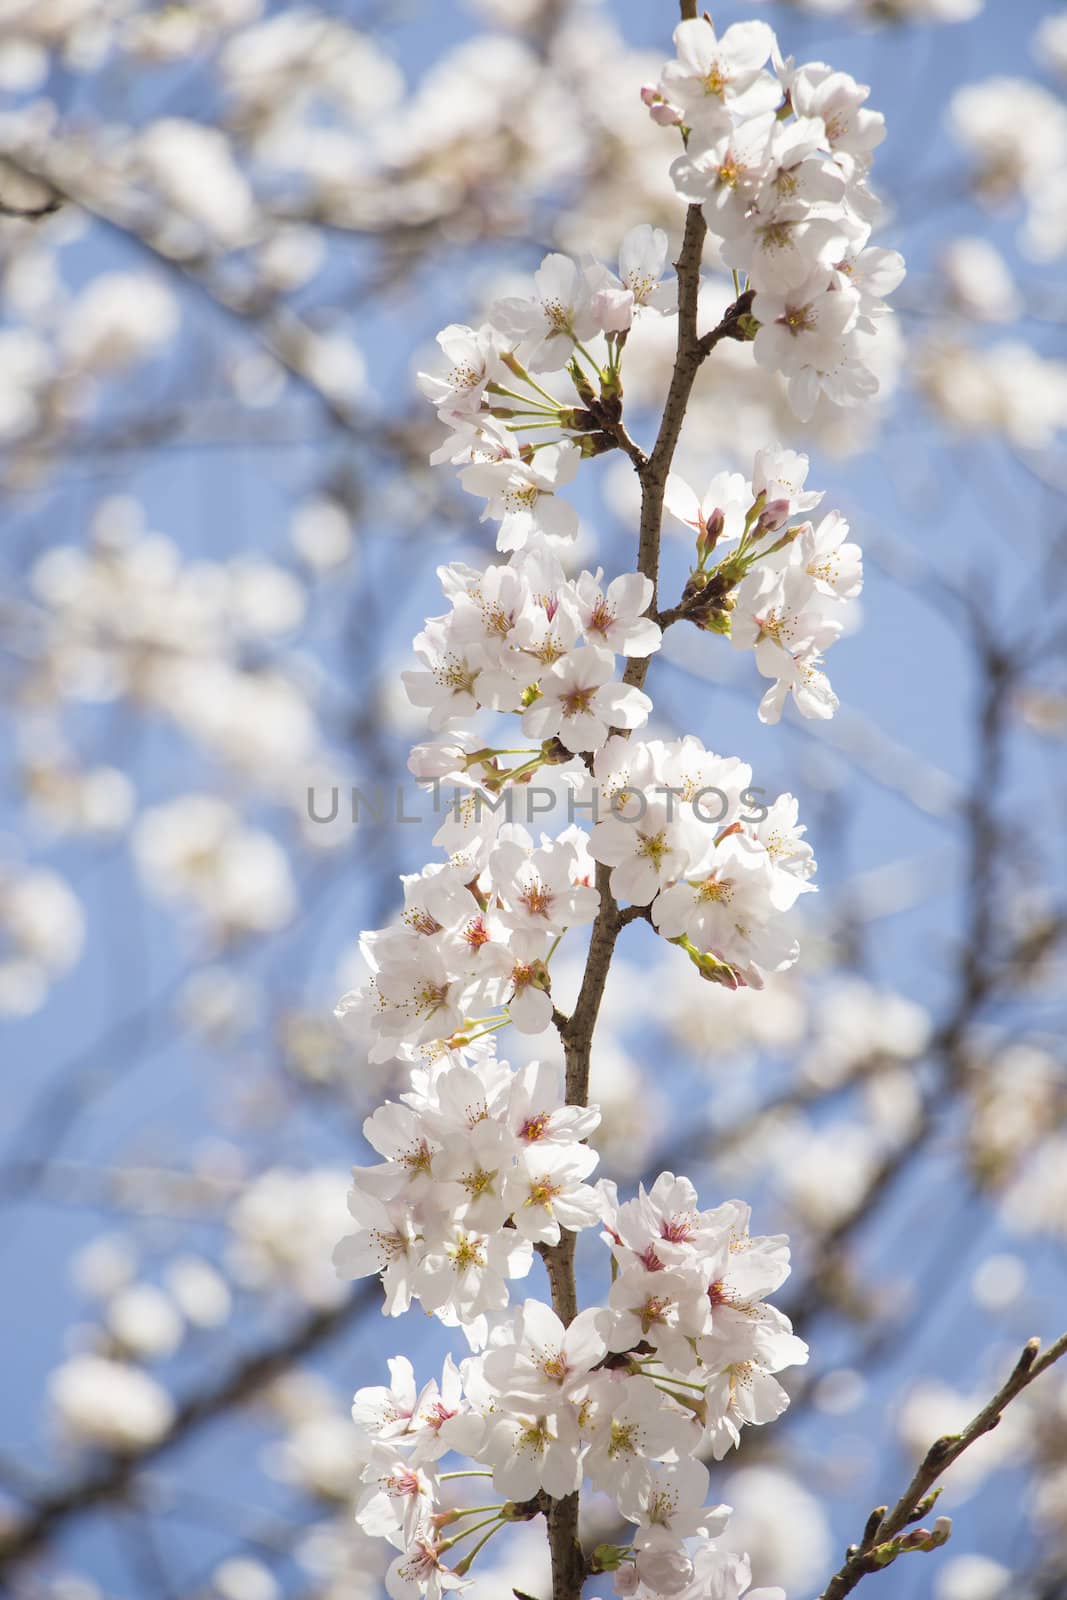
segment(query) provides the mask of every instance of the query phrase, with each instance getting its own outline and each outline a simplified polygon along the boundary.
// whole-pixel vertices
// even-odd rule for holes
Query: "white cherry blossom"
[[[531,461],[510,459],[472,463],[460,471],[461,485],[471,494],[485,497],[488,502],[481,519],[500,522],[497,538],[498,549],[506,551],[523,549],[535,535],[567,540],[573,539],[578,527],[577,511],[568,502],[558,497],[557,490],[572,481],[578,470],[579,458],[575,447],[566,441],[540,449]]]
[[[486,327],[476,330],[452,323],[436,336],[443,355],[432,370],[418,373],[418,382],[423,394],[437,406],[445,405],[459,413],[476,412],[480,409],[486,384],[493,380],[501,370],[492,330]]]
[[[533,372],[551,372],[561,369],[573,356],[575,343],[588,339],[599,330],[588,280],[575,262],[559,253],[546,256],[534,276],[535,294],[529,298],[511,297],[497,300],[490,310],[490,320],[499,333],[514,342],[525,365]]]
[[[647,224],[639,224],[625,235],[619,247],[619,272],[617,276],[598,262],[586,270],[592,293],[592,309],[599,328],[606,333],[626,333],[637,315],[648,310],[662,315],[676,310],[677,292],[675,279],[663,276],[670,247],[666,233]]]
[[[638,689],[612,681],[615,668],[613,653],[590,645],[577,648],[551,667],[540,680],[540,695],[521,718],[524,733],[539,740],[557,736],[566,749],[577,752],[598,750],[605,742],[612,728],[634,728],[644,723],[651,708],[651,699]]]
[[[719,38],[708,20],[700,18],[680,22],[673,35],[677,58],[664,67],[662,83],[665,96],[684,111],[684,120],[702,131],[731,112],[745,117],[776,108],[782,96],[776,80],[763,70],[774,44],[774,36],[767,24],[756,21],[734,23]]]

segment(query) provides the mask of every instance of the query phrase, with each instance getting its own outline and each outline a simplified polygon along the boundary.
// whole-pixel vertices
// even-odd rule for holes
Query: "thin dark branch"
[[[1040,1343],[1036,1337],[1028,1341],[1007,1381],[961,1433],[942,1436],[931,1445],[908,1486],[891,1511],[879,1506],[871,1513],[859,1543],[850,1547],[846,1561],[822,1592],[821,1600],[843,1600],[867,1574],[883,1569],[907,1550],[932,1549],[934,1542],[925,1528],[906,1535],[903,1530],[927,1514],[937,1496],[930,1492],[950,1466],[982,1436],[997,1426],[1008,1404],[1067,1352],[1067,1332],[1062,1335],[1039,1357]]]

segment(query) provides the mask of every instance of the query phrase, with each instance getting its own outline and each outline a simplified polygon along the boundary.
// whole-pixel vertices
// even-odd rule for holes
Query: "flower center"
[[[647,1333],[652,1326],[663,1323],[665,1319],[664,1312],[671,1302],[666,1298],[654,1296],[649,1296],[643,1304],[638,1314],[640,1318],[643,1332]]]
[[[480,383],[482,373],[469,363],[452,367],[446,382],[450,388],[458,390],[467,390],[475,387]]]
[[[467,662],[455,657],[447,657],[434,670],[434,677],[439,685],[456,693],[471,693],[477,673]]]
[[[624,1422],[613,1420],[610,1426],[610,1436],[608,1446],[608,1455],[613,1458],[620,1455],[636,1454],[639,1448],[640,1436],[638,1425],[634,1421]]]
[[[664,1240],[674,1243],[679,1243],[688,1241],[692,1233],[692,1224],[688,1218],[681,1217],[679,1218],[664,1219],[661,1224],[660,1235]]]
[[[534,916],[547,917],[551,910],[554,898],[553,894],[541,883],[535,880],[518,897],[519,901],[526,909],[529,915]]]
[[[651,836],[643,836],[637,850],[638,855],[651,861],[658,870],[668,849],[666,830],[661,830],[658,834]]]
[[[566,715],[572,717],[588,712],[592,704],[595,692],[592,687],[571,689],[561,697],[561,703]]]
[[[784,325],[795,338],[800,332],[813,331],[817,325],[817,320],[812,307],[810,305],[801,307],[788,307],[783,316],[777,319],[780,325]]]
[[[488,633],[499,637],[506,637],[515,619],[499,605],[491,606],[487,605],[482,608],[483,625]]]
[[[398,1575],[410,1581],[424,1585],[432,1574],[440,1568],[436,1550],[424,1541],[420,1541],[418,1545],[398,1571]]]
[[[602,596],[593,608],[586,632],[592,631],[605,633],[615,620],[614,610],[609,606]]]
[[[647,1512],[648,1522],[663,1526],[668,1526],[678,1506],[678,1497],[677,1492],[667,1489],[660,1489],[650,1499]]]
[[[504,493],[503,499],[506,510],[510,513],[531,509],[535,503],[540,492],[537,486],[533,484],[509,487]]]
[[[394,1498],[417,1497],[420,1492],[419,1478],[412,1470],[404,1470],[385,1480],[384,1486],[388,1494]]]
[[[415,994],[415,1008],[417,1012],[427,1012],[431,1014],[439,1008],[447,999],[449,985],[446,983],[437,985],[427,984],[421,987]]]
[[[649,275],[640,275],[635,272],[627,275],[624,280],[626,287],[630,289],[638,303],[643,304],[648,300],[657,280]]]
[[[486,1263],[484,1252],[480,1241],[467,1235],[462,1235],[458,1241],[450,1247],[449,1252],[458,1271],[463,1271],[471,1267],[484,1267]]]
[[[562,1192],[562,1185],[546,1177],[543,1177],[530,1185],[529,1194],[525,1203],[529,1206],[540,1206],[550,1210],[552,1200]]]
[[[492,1192],[494,1180],[496,1176],[495,1171],[488,1171],[477,1167],[472,1171],[461,1176],[459,1181],[472,1200],[487,1192]]]
[[[760,248],[769,253],[773,253],[790,248],[792,243],[793,225],[787,221],[770,222],[758,229]]]
[[[422,1141],[419,1145],[400,1154],[397,1158],[399,1162],[412,1177],[421,1174],[429,1175],[431,1171],[432,1154],[426,1141]]]
[[[539,1454],[543,1452],[549,1442],[546,1423],[545,1419],[539,1419],[526,1425],[516,1441],[517,1449],[521,1450],[525,1449]]]
[[[545,1376],[561,1384],[567,1376],[568,1368],[561,1351],[556,1351],[554,1354],[543,1354],[539,1366]]]
[[[462,937],[465,944],[472,950],[477,949],[490,940],[490,935],[483,918],[479,915],[473,918],[463,929]]]
[[[444,1405],[442,1401],[438,1400],[433,1403],[431,1414],[425,1418],[426,1424],[432,1431],[437,1432],[445,1422],[454,1417],[457,1413]]]
[[[569,309],[556,299],[541,301],[542,309],[550,325],[555,332],[569,332]]]

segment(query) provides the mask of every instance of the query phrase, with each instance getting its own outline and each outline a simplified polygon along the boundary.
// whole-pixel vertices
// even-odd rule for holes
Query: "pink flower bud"
[[[634,296],[630,290],[621,287],[609,286],[597,291],[592,297],[592,313],[602,331],[606,333],[629,331],[633,320]]]
[[[706,519],[702,519],[702,524],[699,531],[697,543],[699,548],[713,549],[723,532],[725,524],[724,514],[721,508],[716,507]]]
[[[667,1595],[678,1594],[693,1578],[693,1564],[686,1550],[668,1537],[661,1542],[650,1543],[638,1551],[635,1565],[637,1574],[645,1585],[656,1593]]]
[[[790,513],[790,502],[785,499],[775,499],[766,504],[758,519],[757,530],[762,533],[778,531],[788,520]]]
[[[614,1573],[614,1593],[620,1597],[630,1597],[636,1593],[640,1585],[640,1579],[635,1566],[629,1562],[624,1562]]]
[[[661,92],[653,85],[644,85],[640,91],[643,103],[648,107],[653,121],[661,125],[678,125],[682,123],[683,117],[682,111],[665,99]]]

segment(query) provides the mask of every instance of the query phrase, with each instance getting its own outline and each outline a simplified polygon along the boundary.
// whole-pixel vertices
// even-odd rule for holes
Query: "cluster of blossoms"
[[[344,1277],[381,1273],[387,1311],[397,1316],[415,1299],[447,1324],[461,1326],[474,1353],[458,1364],[447,1357],[442,1378],[419,1389],[406,1359],[390,1360],[391,1385],[360,1389],[353,1406],[365,1463],[356,1519],[365,1532],[387,1538],[399,1551],[386,1581],[395,1600],[461,1586],[470,1562],[449,1554],[470,1533],[530,1518],[587,1481],[615,1499],[621,1518],[636,1525],[628,1545],[600,1547],[598,1569],[615,1571],[620,1594],[703,1594],[713,1572],[724,1596],[738,1596],[747,1584],[746,1563],[714,1545],[729,1509],[705,1505],[709,1479],[701,1454],[720,1459],[739,1442],[741,1428],[777,1418],[788,1401],[774,1374],[807,1358],[806,1348],[766,1298],[789,1274],[785,1237],[750,1237],[748,1208],[736,1200],[704,1212],[689,1181],[668,1173],[621,1205],[611,1182],[587,1183],[598,1157],[584,1141],[599,1124],[599,1111],[563,1104],[554,1068],[536,1062],[517,1072],[485,1050],[413,1071],[411,1089],[367,1119],[365,1137],[386,1159],[355,1172],[349,1206],[359,1230],[339,1244],[334,1260]],[[534,1249],[599,1223],[613,1259],[608,1303],[579,1312],[568,1325],[538,1299],[509,1305],[508,1281],[528,1274]],[[462,1527],[477,1512],[450,1504],[440,1462],[451,1451],[474,1461],[502,1501],[476,1509],[486,1520]]]
[[[703,975],[734,990],[741,985],[762,988],[763,972],[784,970],[796,961],[799,949],[783,918],[802,892],[813,889],[814,858],[797,818],[798,805],[793,795],[780,795],[769,808],[758,804],[750,767],[736,758],[723,758],[708,752],[694,735],[673,741],[629,741],[616,736],[596,759],[594,773],[600,795],[610,797],[610,813],[594,825],[589,853],[609,869],[612,895],[650,909],[651,922],[663,936],[684,948]]]
[[[453,856],[404,878],[404,910],[396,924],[363,934],[359,947],[371,975],[363,986],[344,995],[337,1010],[367,1026],[370,1061],[431,1059],[511,1022],[523,1033],[538,1035],[552,1026],[551,961],[565,933],[592,924],[601,906],[595,864],[608,868],[612,896],[644,908],[660,934],[683,948],[705,977],[728,987],[761,987],[765,971],[781,971],[796,962],[799,948],[784,918],[802,892],[813,890],[814,858],[790,794],[761,805],[748,764],[709,752],[694,735],[671,741],[637,741],[615,733],[574,781],[571,804],[587,808],[597,819],[590,834],[573,822],[555,837],[543,833],[538,844],[521,824],[505,821],[505,805],[491,789],[475,782],[435,836]],[[448,757],[457,747],[434,746],[427,749]]]
[[[901,255],[868,244],[879,204],[866,183],[873,151],[885,136],[884,117],[865,108],[869,88],[820,62],[799,66],[780,57],[772,29],[758,21],[733,24],[719,39],[709,21],[702,18],[683,21],[674,32],[677,57],[666,65],[658,85],[643,92],[655,121],[682,127],[687,147],[670,169],[677,192],[702,208],[709,230],[719,241],[723,260],[752,291],[756,362],[787,375],[790,401],[800,418],[810,417],[822,392],[840,406],[863,401],[879,388],[868,354],[887,296],[904,277]]]
[[[604,745],[610,727],[636,728],[646,720],[652,701],[638,689],[613,682],[616,651],[628,657],[646,657],[660,647],[660,628],[644,614],[652,598],[652,581],[638,574],[621,575],[604,587],[601,573],[582,572],[577,581],[568,581],[558,560],[544,548],[517,552],[509,564],[480,571],[456,563],[440,569],[439,575],[452,612],[429,620],[414,642],[423,669],[402,674],[411,701],[428,711],[431,728],[438,731],[483,708],[521,714],[523,735],[538,740],[557,737],[568,753],[593,751]]]
[[[604,417],[596,403],[592,380],[599,380],[602,398],[613,399],[617,421],[621,391],[619,372],[622,351],[635,318],[673,313],[675,306],[675,281],[663,278],[669,249],[667,234],[644,223],[631,230],[621,243],[618,275],[598,262],[581,264],[562,254],[548,254],[535,274],[533,294],[500,299],[491,306],[489,321],[476,329],[453,323],[437,336],[442,355],[417,381],[451,433],[430,459],[460,466],[463,489],[487,500],[482,519],[499,521],[498,548],[507,551],[522,548],[537,534],[554,541],[573,539],[578,527],[577,512],[556,494],[575,477],[581,458],[615,447],[616,440],[602,429]],[[576,392],[569,400],[553,394],[531,375],[557,374],[566,368]],[[556,437],[523,446],[515,436],[520,430],[548,432]],[[598,357],[608,353],[605,367],[585,347],[596,340]]]
[[[413,1303],[465,1335],[470,1353],[421,1391],[407,1361],[393,1359],[391,1387],[360,1389],[354,1407],[363,1464],[357,1523],[399,1550],[386,1580],[394,1600],[461,1587],[479,1549],[501,1526],[551,1512],[589,1481],[634,1528],[627,1544],[599,1546],[586,1572],[613,1572],[618,1595],[739,1598],[750,1582],[746,1560],[717,1546],[729,1508],[708,1506],[706,1457],[721,1459],[746,1425],[776,1418],[788,1401],[774,1374],[807,1358],[787,1319],[765,1301],[790,1270],[786,1239],[749,1237],[747,1207],[736,1201],[702,1212],[691,1182],[667,1172],[624,1204],[609,1180],[593,1182],[600,1109],[565,1101],[552,1063],[513,1068],[496,1057],[495,1033],[509,1022],[528,1035],[573,1023],[553,1006],[551,960],[569,930],[641,919],[686,954],[702,976],[733,991],[792,965],[798,950],[786,920],[815,870],[791,794],[762,805],[748,764],[707,751],[698,738],[636,738],[653,709],[642,683],[665,626],[683,619],[755,653],[758,670],[772,681],[759,714],[775,721],[789,692],[804,715],[829,716],[836,704],[819,664],[862,580],[859,552],[838,513],[807,521],[822,495],[804,490],[808,458],[778,447],[757,453],[751,479],[720,473],[701,498],[675,475],[665,483],[664,509],[695,534],[696,555],[679,606],[656,614],[649,570],[613,577],[564,565],[579,519],[563,493],[584,459],[622,448],[646,485],[649,460],[622,425],[622,358],[635,320],[674,312],[666,233],[641,224],[623,238],[618,269],[548,255],[529,294],[497,300],[481,328],[451,325],[438,336],[443,358],[418,379],[448,433],[432,460],[457,467],[462,489],[480,498],[506,560],[480,571],[455,562],[438,570],[449,611],[426,622],[404,685],[438,737],[412,751],[409,766],[420,783],[455,785],[455,806],[434,837],[445,858],[406,878],[400,919],[360,941],[370,979],[338,1007],[359,1022],[370,1060],[410,1064],[409,1086],[367,1120],[363,1134],[381,1161],[355,1170],[348,1204],[357,1228],[334,1252],[341,1277],[381,1276],[386,1314],[399,1315]],[[782,64],[764,24],[738,25],[718,42],[708,22],[678,30],[679,57],[647,97],[657,121],[682,124],[688,153],[672,170],[678,188],[701,204],[740,283],[724,326],[765,364],[788,373],[795,407],[809,413],[822,390],[838,401],[860,399],[875,387],[863,356],[885,291],[900,277],[899,259],[866,247],[875,208],[864,175],[883,128],[846,75]],[[571,1236],[599,1225],[612,1259],[607,1303],[576,1312]],[[567,827],[535,838],[512,814],[541,771],[570,799]],[[537,1252],[548,1264],[555,1306],[511,1300],[510,1281],[527,1278]],[[451,1479],[488,1477],[500,1502],[471,1508],[449,1502]],[[518,717],[521,735],[498,736],[490,718]],[[478,1465],[448,1474],[438,1464],[452,1451]],[[585,1101],[588,1059],[570,1083],[573,1101]]]
[[[429,1068],[415,1068],[399,1103],[386,1102],[364,1124],[364,1137],[384,1159],[374,1167],[354,1169],[348,1205],[359,1231],[342,1242],[334,1257],[339,1271],[349,1278],[381,1273],[387,1314],[400,1316],[415,1299],[449,1326],[461,1325],[473,1349],[483,1346],[488,1334],[487,1314],[501,1311],[509,1304],[508,1280],[526,1277],[532,1264],[534,1244],[558,1244],[561,1225],[577,1231],[594,1223],[600,1213],[597,1193],[585,1181],[597,1165],[597,1153],[582,1142],[600,1123],[597,1110],[560,1105],[556,1069],[536,1061],[517,1071],[498,1059],[490,1041],[473,1050],[462,1046]]]
[[[536,848],[528,832],[518,824],[499,824],[499,813],[489,813],[483,829],[449,822],[441,832],[456,827],[477,834],[473,842],[485,864],[481,871],[469,860],[429,864],[421,873],[404,877],[405,908],[398,925],[364,933],[359,946],[372,975],[363,988],[343,996],[337,1011],[370,1023],[370,1060],[412,1059],[438,1053],[456,1038],[467,1041],[510,1019],[521,1032],[537,1034],[549,1027],[552,1017],[548,963],[565,930],[593,922],[600,904],[583,832],[574,825],[554,840],[544,835]]]
[[[802,716],[829,719],[839,704],[821,667],[822,653],[847,627],[848,602],[859,596],[863,581],[861,548],[848,540],[849,525],[837,510],[825,515],[816,526],[808,520],[790,525],[790,519],[818,507],[823,493],[804,489],[809,464],[806,455],[777,448],[757,452],[751,483],[739,473],[717,473],[701,497],[675,473],[668,479],[664,505],[674,519],[695,531],[698,563],[689,580],[689,611],[707,627],[728,634],[736,649],[753,649],[760,674],[775,681],[760,702],[759,715],[764,722],[777,722],[789,693]],[[710,557],[723,538],[733,545],[709,571]]]

